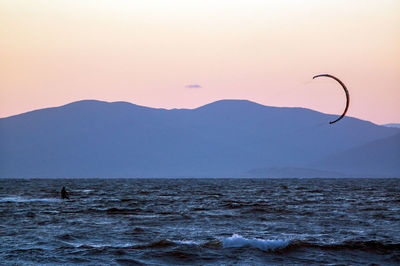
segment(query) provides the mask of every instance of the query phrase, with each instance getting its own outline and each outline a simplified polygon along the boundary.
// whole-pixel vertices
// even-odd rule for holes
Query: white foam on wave
[[[230,237],[229,237],[222,239],[222,243],[224,248],[237,247],[243,247],[247,246],[259,249],[265,251],[271,251],[284,248],[288,246],[290,242],[290,240],[267,240],[255,238],[251,239],[247,239],[237,234],[234,234]]]
[[[111,243],[104,243],[80,242],[73,242],[61,241],[64,243],[76,248],[82,248],[86,247],[93,248],[122,248],[131,247],[135,244],[131,243],[121,243],[117,244]]]
[[[82,193],[80,192],[85,193],[89,193],[95,191],[91,189],[77,189],[76,190],[72,190],[73,192]]]
[[[19,203],[24,202],[38,202],[36,201],[43,202],[57,202],[62,200],[55,198],[30,198],[15,196],[17,197],[8,197],[0,198],[0,202],[15,202]]]
[[[194,241],[188,240],[175,240],[171,241],[177,244],[186,245],[198,245],[199,243]]]

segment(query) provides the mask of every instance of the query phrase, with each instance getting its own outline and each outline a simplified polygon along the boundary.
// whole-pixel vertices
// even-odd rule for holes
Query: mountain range
[[[325,114],[304,108],[271,107],[244,100],[222,100],[193,109],[160,109],[141,106],[125,102],[107,102],[91,100],[84,100],[57,107],[38,110],[0,119],[0,177],[19,177],[23,178],[40,177],[400,177],[400,129],[378,125],[349,116],[334,124],[328,124],[337,116]]]

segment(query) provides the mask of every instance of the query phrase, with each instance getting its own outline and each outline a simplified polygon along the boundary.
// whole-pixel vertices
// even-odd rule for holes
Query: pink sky
[[[342,79],[348,87],[352,100],[348,115],[371,121],[380,124],[400,121],[400,0],[391,0],[264,1],[206,0],[198,1],[158,0],[135,1],[121,0],[35,0],[0,0],[0,118],[44,107],[56,106],[83,99],[95,99],[109,101],[126,101],[146,106],[169,108],[193,108],[219,99],[248,99],[265,105],[306,107],[322,112],[340,114],[345,106],[345,95],[337,83],[327,79],[312,80],[312,76],[322,73],[330,73]],[[187,88],[191,84],[198,84],[202,88]]]

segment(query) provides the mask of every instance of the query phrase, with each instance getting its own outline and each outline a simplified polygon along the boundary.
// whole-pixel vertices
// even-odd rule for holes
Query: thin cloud
[[[190,84],[185,86],[187,88],[202,88],[202,86],[198,84]]]

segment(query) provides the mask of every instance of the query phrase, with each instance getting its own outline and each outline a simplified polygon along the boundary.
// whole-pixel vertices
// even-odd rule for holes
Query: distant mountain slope
[[[328,124],[335,116],[325,114],[302,108],[282,108],[263,106],[250,101],[236,100],[223,100],[194,109],[175,109],[171,110],[150,108],[123,102],[80,101],[54,108],[49,108],[0,119],[0,177],[176,177],[183,176],[204,177],[233,176],[257,168],[282,167],[301,167],[323,158],[375,140],[388,137],[398,133],[398,129],[379,126],[366,121],[348,117],[333,125]]]
[[[349,177],[340,172],[336,172],[309,168],[295,167],[270,167],[268,168],[263,168],[253,169],[247,172],[242,175],[244,177],[275,178],[336,178]]]
[[[388,123],[390,124],[385,124],[382,126],[396,128],[400,128],[400,123]]]
[[[363,176],[377,176],[400,177],[400,134],[396,134],[396,135],[373,141],[368,143],[330,156],[312,165],[314,167],[334,171],[343,171],[354,176],[356,175]]]

